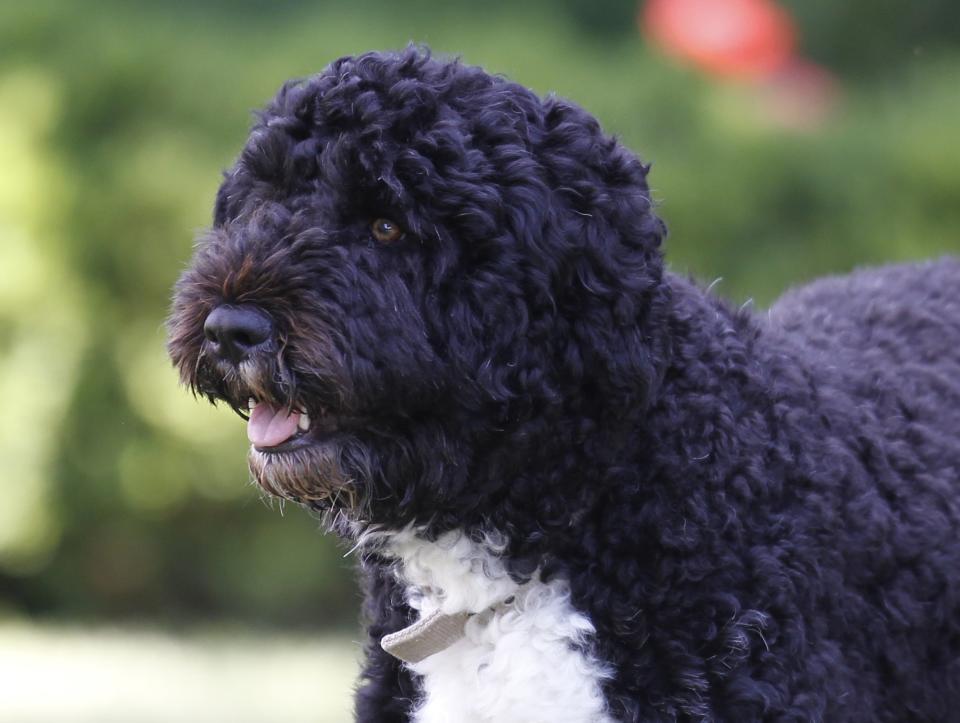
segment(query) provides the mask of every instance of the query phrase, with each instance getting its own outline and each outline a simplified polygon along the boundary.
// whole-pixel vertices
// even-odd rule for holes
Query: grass
[[[14,723],[84,723],[223,722],[330,723],[351,720],[351,695],[357,671],[359,645],[347,636],[333,636],[202,631],[176,634],[160,630],[39,626],[25,623],[0,623],[0,721]]]

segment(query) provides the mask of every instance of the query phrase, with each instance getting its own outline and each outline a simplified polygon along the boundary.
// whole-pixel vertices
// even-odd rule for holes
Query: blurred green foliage
[[[192,238],[208,221],[220,170],[228,166],[244,140],[250,116],[288,77],[313,73],[339,55],[421,41],[545,92],[556,92],[582,103],[653,165],[652,186],[671,231],[667,255],[674,267],[710,280],[723,276],[720,292],[766,303],[789,284],[857,265],[960,251],[960,95],[956,5],[931,0],[912,4],[905,14],[876,12],[872,3],[795,3],[810,50],[840,74],[842,94],[837,110],[817,132],[789,132],[766,119],[751,88],[718,84],[666,62],[645,49],[633,23],[634,5],[612,0],[515,3],[390,3],[141,2],[55,3],[42,1],[0,5],[0,395],[0,459],[4,459],[0,519],[0,610],[103,619],[142,617],[166,621],[238,619],[266,624],[345,625],[356,615],[349,560],[304,512],[265,505],[246,479],[243,424],[225,409],[211,410],[180,389],[165,357],[162,325],[172,282],[190,255]]]

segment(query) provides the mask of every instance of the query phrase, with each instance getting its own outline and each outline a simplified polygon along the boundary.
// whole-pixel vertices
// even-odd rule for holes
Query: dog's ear
[[[460,265],[465,269],[438,310],[435,326],[442,328],[448,354],[470,372],[483,399],[503,405],[507,416],[524,417],[519,408],[570,403],[576,389],[583,403],[603,403],[606,414],[648,405],[662,373],[665,345],[661,316],[666,300],[660,244],[666,230],[653,211],[646,180],[648,168],[631,152],[601,130],[598,121],[577,106],[552,97],[543,101],[519,86],[504,86],[473,128],[472,143],[487,143],[488,180],[478,173],[469,189],[456,197],[457,220],[467,219],[464,236],[472,239]],[[459,178],[457,184],[447,184],[438,193],[448,194],[466,186]]]
[[[668,292],[663,280],[664,270],[660,246],[666,230],[654,211],[646,179],[649,169],[630,150],[602,131],[596,119],[578,107],[560,99],[546,99],[545,132],[539,151],[551,191],[550,219],[543,226],[556,261],[553,291],[559,314],[568,329],[572,347],[564,354],[563,371],[616,407],[634,408],[647,405],[655,392],[664,364],[666,343],[663,318]]]

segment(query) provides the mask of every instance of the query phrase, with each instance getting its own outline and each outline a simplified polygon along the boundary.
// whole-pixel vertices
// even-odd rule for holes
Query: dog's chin
[[[256,483],[268,494],[316,509],[325,510],[333,509],[350,510],[356,507],[356,481],[343,469],[343,454],[347,435],[335,434],[320,440],[299,438],[277,447],[262,449],[252,445],[248,455],[249,468]]]

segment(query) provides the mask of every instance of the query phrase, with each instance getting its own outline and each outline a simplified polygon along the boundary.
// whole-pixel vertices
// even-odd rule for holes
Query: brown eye
[[[371,226],[371,232],[373,236],[378,242],[385,243],[391,243],[399,240],[403,236],[403,232],[399,225],[388,219],[383,218],[379,218],[374,220]]]

